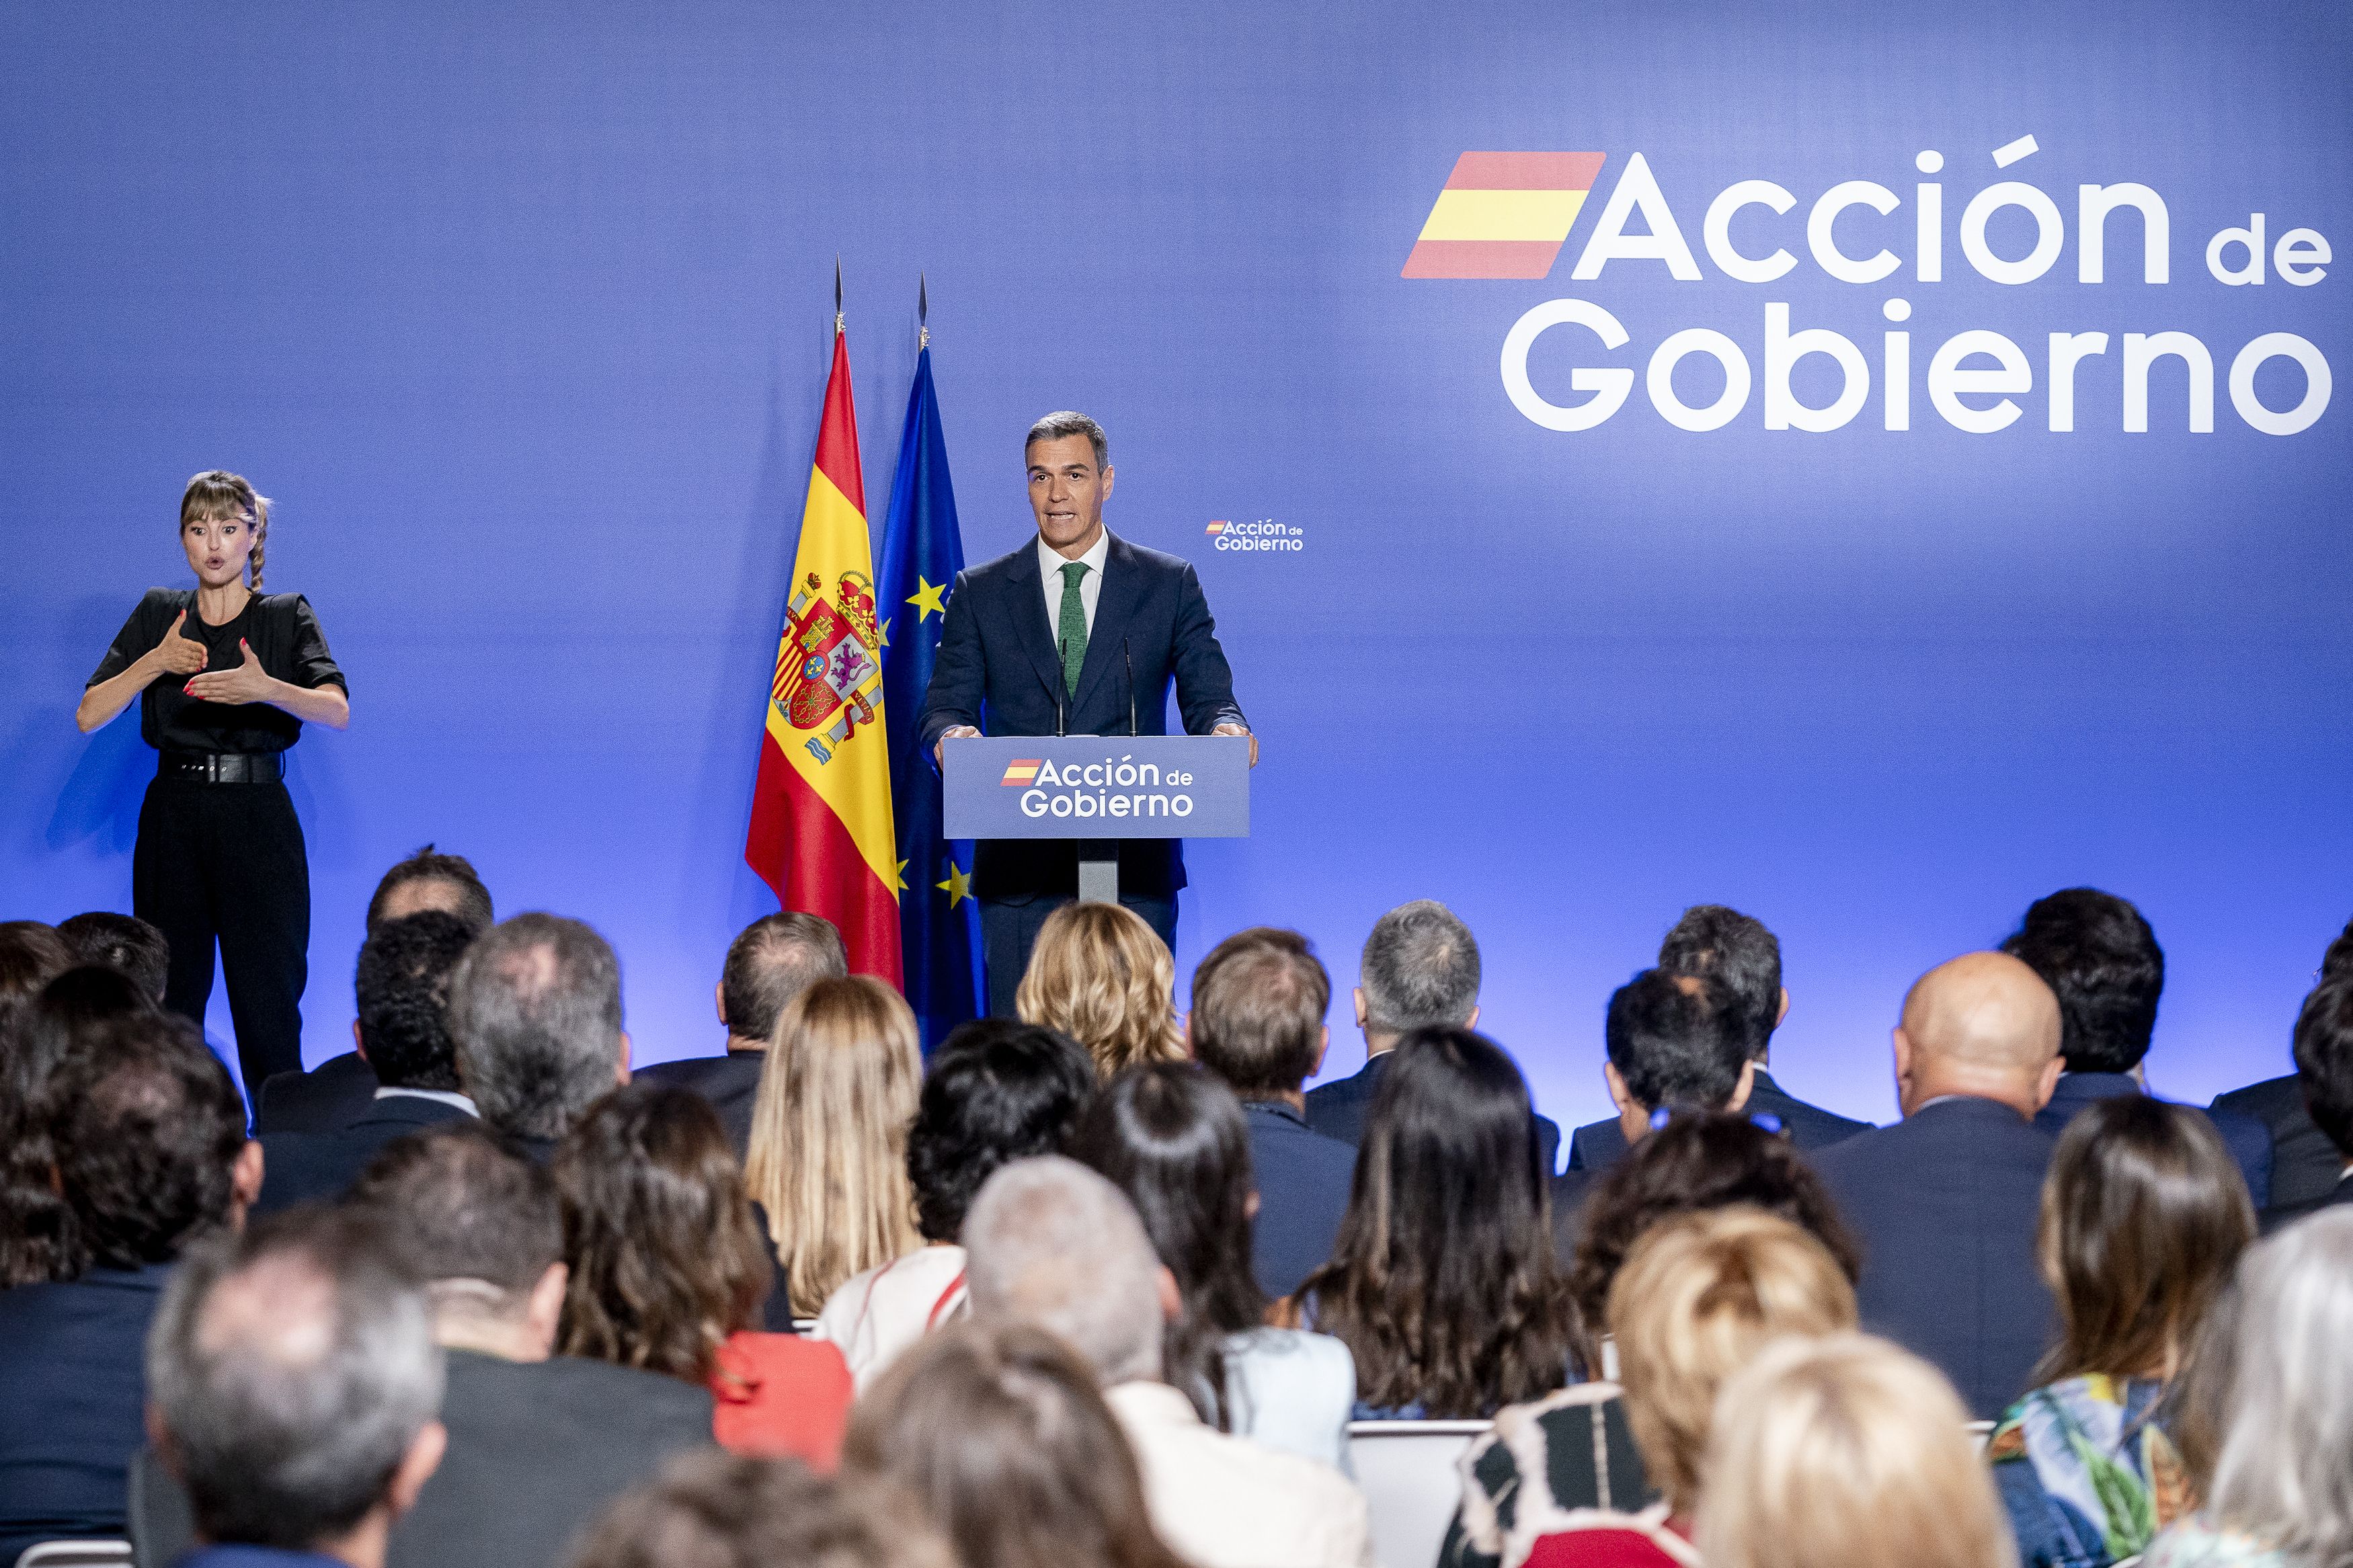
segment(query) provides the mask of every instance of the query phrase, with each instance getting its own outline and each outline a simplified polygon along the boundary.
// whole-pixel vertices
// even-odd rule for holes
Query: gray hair
[[[2353,1557],[2353,1469],[2345,1460],[2353,1448],[2353,1404],[2343,1395],[2353,1381],[2353,1211],[2339,1207],[2298,1221],[2244,1254],[2235,1284],[2219,1404],[2222,1437],[2208,1497],[2209,1510],[2221,1525],[2259,1539],[2292,1564],[2336,1564]]]
[[[1049,1331],[1068,1343],[1089,1363],[1103,1386],[1162,1378],[1164,1312],[1159,1289],[1159,1260],[1129,1199],[1103,1176],[1065,1157],[1042,1156],[1008,1163],[984,1184],[966,1217],[962,1236],[968,1257],[968,1289],[976,1318],[984,1322],[1022,1322]]]
[[[1360,984],[1365,994],[1367,1031],[1398,1035],[1426,1026],[1465,1026],[1477,1002],[1482,980],[1480,952],[1469,928],[1442,903],[1422,899],[1401,905],[1379,918],[1366,940],[1360,963]]]
[[[372,1229],[359,1215],[307,1207],[258,1226],[243,1237],[218,1234],[192,1247],[165,1289],[146,1343],[148,1387],[202,1536],[214,1541],[301,1551],[347,1533],[378,1503],[422,1427],[438,1416],[445,1370],[424,1294],[397,1272]]]
[[[1108,466],[1107,437],[1099,423],[1090,416],[1073,410],[1062,410],[1045,415],[1032,425],[1025,440],[1025,458],[1030,447],[1041,441],[1055,440],[1081,435],[1087,437],[1092,448],[1096,467],[1099,472]]]
[[[615,1086],[623,1025],[618,961],[605,939],[584,922],[537,912],[519,915],[491,929],[470,948],[451,978],[447,1017],[464,1088],[490,1124],[512,1134],[537,1138],[560,1138],[587,1107]]]

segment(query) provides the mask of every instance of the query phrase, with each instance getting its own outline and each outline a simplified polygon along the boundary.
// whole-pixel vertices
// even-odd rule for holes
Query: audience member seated
[[[1708,1482],[1696,1535],[1701,1557],[1711,1568],[2010,1568],[2016,1562],[1998,1504],[1964,1426],[1966,1414],[1947,1381],[1924,1362],[1885,1342],[1855,1333],[1768,1345],[1718,1396],[1704,1471]]]
[[[1352,1352],[1357,1373],[1359,1419],[1480,1418],[1559,1388],[1569,1377],[1576,1327],[1549,1231],[1546,1192],[1525,1084],[1508,1055],[1491,1040],[1465,1029],[1423,1029],[1405,1037],[1377,1095],[1356,1170],[1352,1198],[1331,1261],[1307,1279],[1287,1318],[1340,1339]]]
[[[2353,965],[2336,978],[2325,981],[2307,996],[2299,1013],[2293,1037],[2300,1096],[2307,1119],[2326,1142],[2337,1164],[2337,1181],[2316,1196],[2298,1203],[2277,1205],[2263,1216],[2266,1231],[2274,1230],[2309,1214],[2327,1208],[2353,1205],[2353,1182],[2344,1179],[2353,1172]]]
[[[856,1407],[845,1448],[845,1475],[877,1481],[920,1503],[923,1519],[948,1539],[957,1568],[1219,1568],[1213,1561],[1181,1559],[1155,1530],[1137,1458],[1088,1367],[1060,1339],[1018,1321],[987,1325],[966,1320],[933,1335],[896,1363]],[[1292,1543],[1278,1536],[1253,1564],[1311,1563],[1321,1558],[1281,1556]],[[776,1555],[746,1562],[742,1568],[806,1561]],[[654,1563],[631,1563],[612,1568],[658,1568]]]
[[[551,1169],[563,1204],[567,1280],[559,1343],[563,1352],[659,1373],[709,1389],[716,1400],[712,1434],[730,1450],[775,1457],[787,1454],[828,1470],[835,1466],[853,1387],[837,1348],[789,1335],[753,1331],[771,1282],[771,1265],[723,1128],[709,1104],[687,1089],[652,1084],[624,1087],[592,1107],[568,1135]]]
[[[1189,1398],[1202,1421],[1216,1428],[1348,1470],[1347,1427],[1356,1396],[1355,1366],[1345,1347],[1328,1336],[1266,1325],[1268,1298],[1252,1273],[1250,1231],[1258,1199],[1253,1188],[1250,1127],[1241,1104],[1219,1079],[1190,1064],[1152,1062],[1115,1076],[1088,1109],[1072,1141],[1071,1155],[1111,1180],[1133,1204],[1157,1256],[1175,1281],[1178,1300],[1163,1338],[1163,1379]]]
[[[1330,1257],[1348,1201],[1357,1152],[1353,1146],[1312,1132],[1304,1117],[1303,1082],[1316,1071],[1328,1043],[1329,977],[1304,938],[1293,931],[1253,927],[1220,942],[1195,970],[1186,1036],[1193,1057],[1239,1095],[1247,1116],[1251,1163],[1260,1203],[1253,1237],[1253,1266],[1260,1287],[1271,1298],[1286,1297]]]
[[[2026,1568],[2104,1568],[2143,1552],[2153,1535],[2188,1508],[2179,1459],[2156,1415],[2168,1383],[2254,1232],[2254,1217],[2237,1168],[2207,1120],[2189,1109],[2136,1095],[2091,1104],[2062,1133],[2043,1188],[2037,1251],[2059,1307],[2060,1339],[2035,1371],[2039,1386],[2004,1414],[1993,1433],[1988,1455]]]
[[[1953,1382],[1975,1419],[1991,1419],[2030,1387],[2031,1371],[2052,1341],[2055,1308],[2036,1258],[2034,1239],[2053,1139],[2032,1123],[2060,1075],[2060,1007],[2050,988],[2021,960],[1978,952],[1951,960],[1920,978],[1907,994],[1893,1041],[1901,1121],[1817,1152],[1812,1158],[1863,1247],[1864,1267],[1858,1292],[1863,1326],[1928,1359]]]
[[[127,1461],[140,1444],[146,1397],[142,1349],[173,1264],[186,1245],[208,1230],[236,1226],[261,1184],[261,1151],[246,1138],[244,1105],[227,1071],[185,1020],[157,1012],[101,1025],[58,1068],[52,1082],[47,1134],[78,1254],[88,1262],[77,1277],[0,1293],[0,1563],[13,1563],[25,1547],[46,1539],[120,1537],[124,1530]]]
[[[1354,991],[1355,1021],[1366,1042],[1366,1065],[1353,1076],[1326,1083],[1306,1093],[1305,1114],[1311,1131],[1354,1145],[1360,1143],[1370,1104],[1398,1039],[1415,1028],[1437,1026],[1476,1028],[1482,967],[1478,945],[1466,925],[1441,902],[1422,899],[1392,909],[1375,923],[1360,956],[1359,981]],[[1548,1174],[1556,1167],[1559,1140],[1558,1124],[1537,1115],[1541,1163]]]
[[[796,911],[766,916],[745,928],[728,947],[716,993],[717,1021],[726,1035],[723,1055],[691,1058],[646,1066],[637,1075],[700,1093],[720,1114],[739,1160],[747,1153],[756,1093],[771,1037],[784,1006],[815,980],[847,976],[846,951],[837,927],[819,915]]]
[[[454,915],[428,910],[385,922],[371,931],[361,950],[355,970],[356,1015],[353,1027],[357,1051],[378,1083],[367,1109],[334,1133],[264,1133],[268,1173],[258,1211],[265,1214],[302,1201],[332,1200],[345,1189],[384,1144],[416,1130],[477,1114],[472,1101],[459,1091],[458,1068],[445,1014],[451,974],[477,933]]]
[[[627,1496],[607,1510],[569,1559],[569,1568],[766,1568],[776,1563],[805,1568],[957,1568],[945,1542],[905,1494],[884,1484],[821,1478],[795,1464],[706,1452],[677,1460],[654,1482]]]
[[[1140,1060],[1181,1060],[1187,1053],[1174,1011],[1175,962],[1166,945],[1143,918],[1115,903],[1073,902],[1056,909],[1040,927],[1028,967],[1016,992],[1016,1012],[1023,1021],[1058,1030],[1087,1047],[1104,1079]]]
[[[168,942],[158,929],[145,921],[111,911],[90,911],[71,917],[56,927],[58,935],[72,952],[77,963],[100,965],[116,970],[128,977],[160,1007],[168,978],[170,953]]]
[[[1783,984],[1778,938],[1758,921],[1722,905],[1698,905],[1687,910],[1663,939],[1657,961],[1658,969],[1670,975],[1707,977],[1725,988],[1742,1028],[1755,1071],[1746,1110],[1775,1118],[1800,1149],[1822,1148],[1868,1129],[1870,1124],[1842,1117],[1795,1099],[1778,1087],[1767,1068],[1772,1036],[1788,1015],[1789,999]],[[1613,1118],[1578,1128],[1573,1137],[1569,1163],[1572,1168],[1604,1169],[1623,1154],[1629,1145],[1620,1119]]]
[[[393,1523],[410,1509],[441,1458],[447,1436],[438,1419],[445,1373],[424,1294],[397,1271],[370,1226],[358,1216],[313,1208],[261,1223],[247,1238],[215,1237],[195,1247],[164,1295],[148,1352],[153,1434],[164,1466],[184,1483],[204,1547],[179,1560],[180,1568],[304,1568],[322,1563],[383,1568]]]
[[[2345,1168],[2345,1157],[2316,1124],[2307,1109],[2301,1072],[2293,1072],[2219,1095],[2212,1103],[2212,1110],[2253,1117],[2269,1128],[2274,1152],[2269,1202],[2272,1208],[2284,1210],[2328,1197],[2335,1193]],[[2328,947],[2316,980],[2353,979],[2353,921]]]
[[[580,921],[536,912],[517,916],[480,934],[468,949],[449,982],[445,1020],[455,1048],[460,1087],[483,1120],[543,1161],[552,1157],[558,1142],[587,1107],[629,1077],[629,1039],[624,1029],[618,960],[602,936]]]
[[[921,1246],[907,1160],[907,1139],[921,1096],[923,1071],[915,1017],[899,991],[870,975],[816,981],[781,1013],[759,1089],[744,1177],[748,1192],[764,1214],[786,1285],[791,1317],[814,1318],[847,1280],[898,1258]]]
[[[2353,1379],[2353,1212],[2339,1207],[2294,1226],[2252,1247],[2207,1323],[2184,1376],[2186,1396],[2179,1436],[2193,1493],[2203,1500],[2197,1513],[2161,1534],[2143,1559],[2144,1568],[2302,1568],[2353,1562],[2353,1406],[2344,1394]]]
[[[2146,1093],[2144,1060],[2151,1046],[2164,979],[2164,955],[2147,922],[2129,901],[2096,889],[2080,887],[2053,893],[2031,904],[2020,929],[2003,942],[2001,951],[2021,959],[2036,971],[2059,998],[2063,1074],[2036,1122],[2053,1138],[2084,1108],[2098,1100]],[[2253,1118],[2224,1111],[2211,1114],[2258,1209],[2270,1204],[2272,1151],[2270,1131]]]
[[[72,950],[54,928],[43,922],[21,920],[0,921],[0,1011],[37,994],[50,979],[77,963]]]
[[[369,1111],[380,1080],[356,1050],[334,1057],[308,1071],[284,1071],[266,1079],[256,1100],[257,1132],[335,1132]],[[458,917],[476,934],[490,928],[494,919],[491,897],[469,861],[461,857],[440,854],[429,843],[385,872],[372,897],[366,914],[366,933],[372,935],[386,922],[432,910]]]
[[[1161,1538],[1194,1568],[1263,1568],[1263,1564],[1358,1565],[1369,1563],[1367,1510],[1363,1498],[1344,1476],[1323,1465],[1218,1431],[1203,1423],[1187,1396],[1164,1381],[1165,1321],[1180,1305],[1176,1287],[1155,1256],[1133,1207],[1105,1179],[1068,1159],[1048,1156],[1008,1164],[984,1185],[966,1224],[974,1315],[985,1325],[1027,1324],[1058,1335],[1091,1370],[1135,1457],[1154,1525]],[[893,1387],[928,1381],[935,1368],[928,1348],[906,1358],[877,1387],[877,1402],[891,1405]],[[1091,1463],[1117,1447],[1092,1448]]]
[[[1005,1019],[978,1019],[961,1025],[947,1037],[929,1064],[906,1146],[906,1163],[923,1246],[853,1277],[834,1291],[818,1315],[813,1336],[839,1346],[860,1390],[925,1333],[964,1312],[967,1258],[958,1242],[970,1202],[988,1175],[1011,1160],[1060,1151],[1095,1087],[1093,1060],[1075,1042],[1050,1029]]]

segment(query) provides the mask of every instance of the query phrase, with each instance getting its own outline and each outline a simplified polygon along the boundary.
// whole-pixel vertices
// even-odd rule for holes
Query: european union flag
[[[900,914],[904,994],[918,1017],[926,1055],[958,1024],[979,1016],[983,980],[977,903],[971,895],[972,843],[944,840],[941,781],[921,752],[916,728],[944,623],[944,601],[964,564],[959,530],[927,345],[919,353],[888,514],[877,598],[884,621],[883,686],[901,880]]]

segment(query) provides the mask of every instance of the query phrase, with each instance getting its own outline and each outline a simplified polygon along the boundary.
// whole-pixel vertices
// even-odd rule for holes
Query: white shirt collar
[[[1061,584],[1060,568],[1071,560],[1053,550],[1040,533],[1035,541],[1042,576],[1058,594]],[[1087,552],[1076,559],[1090,568],[1082,584],[1091,584],[1101,576],[1107,555],[1111,537],[1106,526]]]
[[[379,1087],[375,1092],[373,1099],[379,1100],[390,1098],[406,1097],[425,1099],[453,1106],[479,1118],[480,1112],[475,1103],[464,1093],[401,1087]]]

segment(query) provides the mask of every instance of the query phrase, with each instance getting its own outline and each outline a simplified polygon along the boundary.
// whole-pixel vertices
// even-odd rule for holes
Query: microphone
[[[1128,638],[1123,637],[1123,658],[1130,696],[1130,730],[1131,739],[1138,735],[1136,698]]]
[[[1054,683],[1057,699],[1057,738],[1062,738],[1065,733],[1065,711],[1066,682],[1058,680]],[[1067,639],[1063,639],[1059,648],[1064,669],[1068,668],[1067,651]]]

